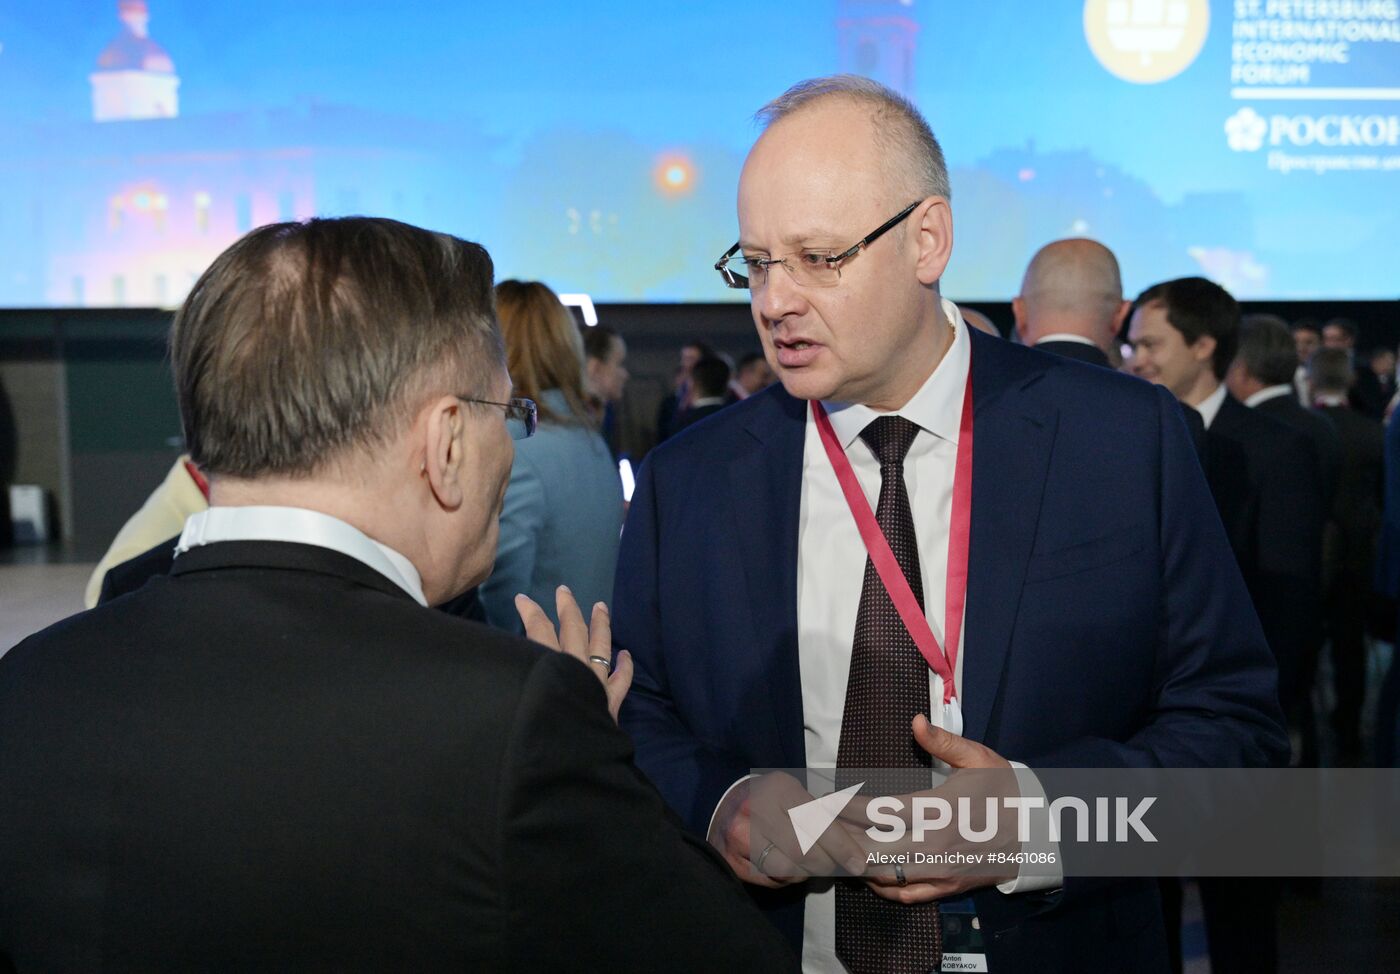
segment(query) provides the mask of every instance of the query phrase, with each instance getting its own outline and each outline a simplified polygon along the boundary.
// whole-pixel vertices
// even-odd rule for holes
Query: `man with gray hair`
[[[1304,434],[1312,446],[1321,475],[1324,510],[1330,509],[1341,464],[1341,446],[1335,426],[1323,415],[1298,403],[1292,381],[1297,361],[1295,341],[1284,319],[1268,314],[1252,314],[1242,316],[1237,353],[1225,375],[1225,382],[1230,394],[1247,406],[1272,417]]]
[[[565,589],[559,595],[560,636],[534,603],[520,603],[529,634],[564,654],[427,608],[481,580],[491,568],[514,438],[533,431],[534,403],[513,398],[492,301],[492,263],[481,246],[384,219],[349,218],[273,225],[253,231],[216,259],[194,287],[172,326],[171,356],[188,451],[209,479],[211,508],[188,518],[171,574],[28,638],[0,660],[0,970],[470,970],[787,968],[792,957],[712,851],[668,822],[661,800],[631,765],[629,744],[612,719],[631,672],[625,659],[613,670],[605,607],[594,607],[591,632]]]
[[[1343,462],[1343,448],[1336,425],[1329,417],[1299,403],[1293,382],[1297,359],[1295,339],[1284,319],[1268,314],[1250,314],[1241,318],[1238,348],[1224,379],[1230,394],[1258,413],[1273,418],[1302,434],[1311,449],[1322,503],[1313,513],[1315,522],[1308,531],[1319,543],[1312,574],[1317,583],[1311,591],[1300,591],[1295,599],[1292,628],[1297,628],[1303,651],[1297,673],[1282,703],[1298,737],[1300,763],[1310,766],[1317,763],[1318,751],[1312,707],[1314,677],[1323,639],[1323,588],[1330,573],[1324,570],[1323,557],[1335,555],[1336,531],[1332,516]],[[1293,519],[1308,516],[1295,510]]]
[[[1340,763],[1358,760],[1361,750],[1361,711],[1366,692],[1366,624],[1377,546],[1382,527],[1383,487],[1385,476],[1385,431],[1380,422],[1354,409],[1348,401],[1355,373],[1345,349],[1322,348],[1311,357],[1308,369],[1318,411],[1334,425],[1341,446],[1341,461],[1332,515],[1335,533],[1328,552],[1324,606],[1332,660],[1335,700],[1331,721],[1338,738]],[[1381,734],[1393,730],[1379,723]]]
[[[1079,237],[1048,243],[1033,256],[1024,275],[1019,295],[1011,301],[1017,329],[1023,344],[1106,368],[1110,365],[1109,354],[1131,306],[1123,297],[1119,266],[1113,252],[1099,242]]]
[[[1217,519],[1178,406],[1166,392],[1105,369],[1086,369],[971,330],[939,287],[953,250],[953,218],[944,156],[928,124],[907,99],[866,78],[838,76],[799,83],[758,113],[765,127],[745,161],[738,188],[738,240],[715,264],[726,286],[747,290],[755,329],[780,382],[653,451],[641,467],[621,545],[614,605],[616,641],[636,657],[636,681],[621,713],[642,767],[692,829],[710,840],[796,945],[808,971],[938,971],[942,956],[959,969],[1009,971],[1164,970],[1167,951],[1155,881],[1099,882],[1023,865],[950,874],[932,858],[904,864],[863,856],[865,801],[851,799],[842,818],[803,843],[771,805],[810,800],[798,779],[770,769],[834,768],[851,786],[933,766],[988,770],[1032,800],[1041,783],[1026,766],[1246,766],[1278,762],[1285,753],[1271,659]]]

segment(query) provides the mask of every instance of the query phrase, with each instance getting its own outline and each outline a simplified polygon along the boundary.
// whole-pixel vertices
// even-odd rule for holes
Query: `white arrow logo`
[[[826,830],[841,814],[852,799],[866,782],[862,782],[792,808],[788,811],[802,854],[806,855]]]

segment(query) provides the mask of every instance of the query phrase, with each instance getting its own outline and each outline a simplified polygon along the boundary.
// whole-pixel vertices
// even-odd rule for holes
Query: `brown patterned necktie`
[[[929,714],[929,667],[904,625],[871,560],[867,557],[857,619],[837,757],[837,769],[891,769],[929,768],[932,760],[913,738],[910,721],[918,714]],[[917,974],[940,969],[942,941],[941,921],[936,903],[907,906],[877,897],[862,881],[840,881],[836,888],[836,954],[853,974]],[[903,417],[885,416],[872,421],[860,434],[879,460],[882,480],[875,518],[921,607],[924,601],[913,519],[903,474],[903,461],[920,427]],[[896,774],[882,785],[879,776],[867,775],[866,794],[899,794]]]

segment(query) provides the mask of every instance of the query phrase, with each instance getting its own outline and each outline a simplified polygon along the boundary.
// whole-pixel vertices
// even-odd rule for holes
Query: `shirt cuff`
[[[1018,877],[995,887],[1003,894],[1042,892],[1060,888],[1063,884],[1063,865],[1059,856],[1059,843],[1048,841],[1048,804],[1044,790],[1034,772],[1022,763],[1011,761],[1011,765],[1015,770],[1020,793],[1023,799],[1039,800],[1038,806],[1027,810],[1031,826],[1030,832],[1031,840],[1022,845],[1027,860],[1035,860],[1035,874],[1027,875],[1028,862],[1022,862],[1018,869]]]
[[[706,839],[711,845],[715,845],[714,840],[714,828],[720,810],[729,796],[738,785],[760,776],[756,774],[748,774],[737,780],[727,788],[716,805],[711,817],[706,833]]]

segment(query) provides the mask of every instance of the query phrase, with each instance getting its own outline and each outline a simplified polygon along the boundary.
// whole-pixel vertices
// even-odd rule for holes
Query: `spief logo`
[[[1230,149],[1237,152],[1256,151],[1263,146],[1268,127],[1268,122],[1251,107],[1243,107],[1227,120],[1224,127]]]
[[[1176,76],[1192,64],[1202,49],[1208,32],[1210,10],[1207,0],[1086,0],[1083,15],[1085,34],[1092,52],[1106,70],[1125,81],[1142,84],[1158,83]]]

